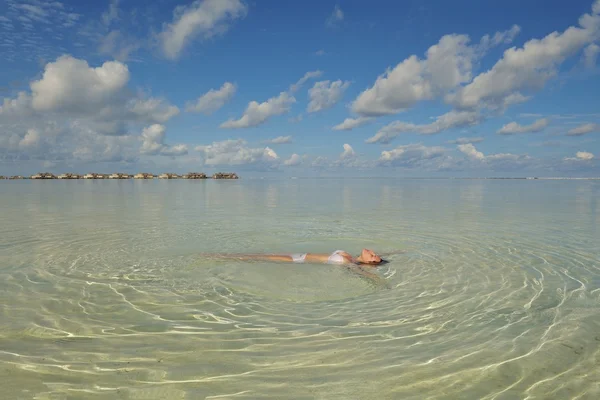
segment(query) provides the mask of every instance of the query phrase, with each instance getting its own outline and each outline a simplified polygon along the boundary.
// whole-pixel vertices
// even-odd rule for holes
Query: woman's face
[[[363,249],[361,253],[361,258],[364,263],[373,264],[377,264],[381,262],[381,257],[379,257],[376,253],[369,249]]]

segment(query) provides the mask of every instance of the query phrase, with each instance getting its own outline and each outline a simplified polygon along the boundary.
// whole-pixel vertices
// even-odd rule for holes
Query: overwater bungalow
[[[11,176],[7,179],[12,180],[16,180],[25,179],[24,177],[19,175],[14,175],[16,176]]]
[[[124,173],[113,173],[108,176],[109,179],[129,179],[133,176],[132,175]]]
[[[97,179],[98,174],[96,173],[88,173],[83,176],[83,179]]]
[[[2,180],[6,179],[4,176],[0,175],[0,180]]]
[[[239,179],[239,178],[236,173],[225,173],[220,172],[213,174],[212,178],[215,179]]]
[[[207,179],[207,175],[205,173],[191,172],[182,176],[185,179]]]
[[[149,173],[139,173],[135,175],[134,174],[134,179],[154,179],[155,176],[153,174]]]
[[[57,176],[57,179],[80,179],[81,177],[80,175],[72,173],[65,173]]]
[[[42,172],[42,173],[35,174],[30,177],[30,179],[37,179],[35,180],[44,179],[56,179],[56,176],[50,173],[46,172]]]
[[[158,176],[159,179],[177,179],[181,178],[181,176],[177,174],[173,173],[163,173]]]

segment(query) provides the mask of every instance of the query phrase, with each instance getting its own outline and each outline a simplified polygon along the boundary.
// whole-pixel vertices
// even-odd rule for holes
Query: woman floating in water
[[[369,249],[362,249],[361,253],[356,257],[342,250],[337,250],[330,254],[324,253],[306,253],[284,254],[220,254],[215,256],[219,258],[235,259],[245,261],[263,261],[280,262],[303,263],[326,264],[334,264],[346,267],[352,272],[370,280],[380,286],[387,286],[385,280],[369,270],[388,261],[382,259],[381,256]],[[398,252],[388,253],[389,254],[395,254]]]
[[[248,254],[233,256],[230,257],[242,260],[255,260],[281,262],[306,263],[339,264],[337,265],[357,265],[376,266],[384,262],[381,257],[369,249],[363,249],[360,254],[356,257],[342,250],[337,250],[330,254],[316,253],[298,253],[286,255],[284,254]]]

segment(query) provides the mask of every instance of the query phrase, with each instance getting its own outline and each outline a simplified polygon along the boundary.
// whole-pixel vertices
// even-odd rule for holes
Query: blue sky
[[[479,2],[473,1],[312,1],[300,2],[225,0],[143,2],[131,0],[86,2],[76,1],[0,0],[0,142],[0,175],[29,174],[34,172],[235,171],[248,176],[600,176],[600,67],[600,0]]]

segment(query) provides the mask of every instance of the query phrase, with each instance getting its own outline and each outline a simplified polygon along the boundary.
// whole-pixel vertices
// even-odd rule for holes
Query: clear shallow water
[[[0,397],[48,399],[77,398],[102,399],[261,399],[389,399],[460,398],[497,399],[600,398],[600,181],[366,180],[246,180],[231,181],[0,181]],[[389,263],[375,270],[380,280],[365,279],[338,266],[250,263],[200,256],[204,253],[329,252],[339,248],[355,253],[365,246],[390,254]]]

